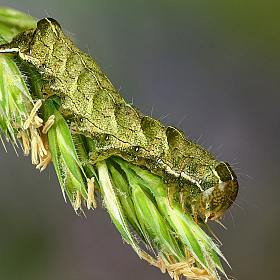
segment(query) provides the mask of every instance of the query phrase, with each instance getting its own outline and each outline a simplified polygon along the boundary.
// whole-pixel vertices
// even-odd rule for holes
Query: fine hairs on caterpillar
[[[219,161],[209,152],[197,144],[187,139],[183,132],[174,127],[164,125],[156,119],[142,115],[134,105],[128,103],[120,96],[92,58],[87,54],[81,52],[70,39],[66,38],[59,24],[54,19],[46,18],[39,21],[36,28],[21,33],[14,37],[11,42],[0,46],[0,52],[17,52],[20,58],[36,68],[45,80],[49,82],[49,86],[53,93],[61,98],[63,109],[75,116],[76,126],[80,133],[92,138],[96,145],[96,150],[90,153],[90,157],[93,163],[107,158],[113,155],[119,156],[125,160],[137,165],[144,166],[157,175],[161,176],[167,187],[167,194],[171,205],[173,192],[179,192],[179,198],[183,208],[185,203],[189,203],[196,220],[196,215],[201,214],[206,221],[221,218],[224,213],[232,204],[236,198],[238,191],[238,184],[236,175],[228,163]]]

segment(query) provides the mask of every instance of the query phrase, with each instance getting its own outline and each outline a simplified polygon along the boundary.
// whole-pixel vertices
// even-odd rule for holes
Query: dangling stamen
[[[77,189],[76,199],[74,205],[74,210],[76,211],[81,208],[81,194]]]
[[[35,104],[28,118],[25,122],[23,126],[24,130],[25,129],[29,128],[30,124],[35,120],[33,120],[38,110],[41,106],[42,105],[42,101],[40,100],[38,100]]]
[[[30,150],[31,150],[30,143],[27,135],[25,131],[21,130],[18,133],[17,138],[20,138],[18,139],[22,138],[22,140],[24,151],[24,155],[28,155]]]
[[[45,157],[41,158],[40,157],[40,162],[36,167],[36,169],[40,169],[40,172],[44,170],[51,161],[52,159],[50,151],[48,149],[47,154]]]
[[[44,126],[42,130],[42,133],[46,134],[51,127],[54,123],[55,116],[53,115],[51,115],[48,119]]]
[[[33,128],[37,128],[42,126],[43,124],[43,119],[42,119],[36,115],[34,117],[34,121]]]
[[[36,136],[37,132],[36,130],[30,129],[31,133],[31,157],[32,163],[33,165],[37,165],[39,163],[38,158],[38,140]]]
[[[89,209],[91,208],[91,204],[95,209],[97,206],[97,205],[94,195],[94,182],[95,178],[93,176],[91,179],[87,178],[87,183],[88,189],[87,193],[88,197],[87,202],[87,208]]]

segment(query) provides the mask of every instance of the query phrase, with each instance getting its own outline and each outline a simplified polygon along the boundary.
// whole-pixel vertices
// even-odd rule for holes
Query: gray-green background
[[[15,8],[40,19],[48,15],[58,20],[80,49],[91,54],[116,88],[128,102],[132,101],[145,114],[159,118],[169,114],[163,121],[166,125],[176,125],[181,121],[179,128],[193,139],[201,138],[200,142],[207,148],[212,144],[214,153],[222,160],[236,163],[236,171],[239,175],[240,191],[235,205],[226,214],[223,221],[227,230],[213,222],[209,224],[224,245],[220,247],[232,266],[232,271],[225,264],[226,272],[239,280],[258,279],[275,279],[279,278],[280,246],[279,218],[280,214],[280,161],[280,116],[280,77],[280,38],[280,2],[276,0],[262,0],[162,1],[100,1],[79,0],[74,1],[2,0],[1,5]],[[65,204],[52,165],[40,174],[31,164],[30,157],[24,157],[20,149],[18,159],[8,143],[8,154],[1,148],[0,170],[1,182],[0,209],[0,279],[41,279],[78,280],[105,279],[169,279],[168,274],[162,275],[160,270],[139,259],[130,247],[124,243],[105,210],[99,205],[97,211],[86,211],[87,219],[76,216],[69,202]]]

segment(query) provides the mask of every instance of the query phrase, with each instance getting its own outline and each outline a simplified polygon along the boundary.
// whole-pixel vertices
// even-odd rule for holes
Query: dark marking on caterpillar
[[[157,175],[161,176],[167,187],[167,192],[171,203],[172,194],[176,191],[180,191],[180,200],[183,208],[185,201],[190,204],[194,215],[201,214],[207,219],[216,220],[229,208],[236,198],[238,191],[238,184],[236,175],[228,163],[219,161],[209,152],[197,144],[187,139],[182,131],[174,127],[164,125],[158,120],[147,116],[143,116],[134,105],[128,103],[120,96],[92,58],[87,54],[81,52],[70,39],[66,38],[59,24],[54,19],[46,18],[39,21],[36,28],[21,33],[14,37],[11,43],[0,46],[0,52],[17,52],[20,58],[36,68],[41,74],[43,79],[49,81],[49,85],[52,91],[61,98],[63,108],[76,116],[76,125],[79,131],[85,135],[95,140],[96,150],[90,153],[90,157],[94,163],[114,155],[118,156],[137,165],[144,166]]]

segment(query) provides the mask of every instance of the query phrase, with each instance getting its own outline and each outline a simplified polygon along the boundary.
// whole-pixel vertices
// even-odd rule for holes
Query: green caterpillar
[[[0,45],[0,52],[17,52],[20,58],[36,68],[41,74],[43,79],[49,82],[50,89],[61,98],[63,109],[69,112],[75,116],[77,129],[83,134],[94,139],[97,149],[89,154],[93,163],[107,158],[112,155],[116,155],[134,164],[144,166],[152,172],[161,176],[167,187],[167,193],[171,205],[174,191],[180,191],[180,201],[183,208],[186,201],[190,204],[194,215],[200,214],[206,219],[217,220],[229,208],[236,198],[238,191],[238,184],[236,175],[228,163],[219,161],[210,153],[199,145],[188,140],[183,133],[175,127],[165,126],[155,119],[147,116],[143,116],[134,105],[126,103],[124,99],[120,96],[92,58],[78,49],[71,40],[66,38],[59,24],[54,19],[46,18],[37,22],[37,28],[26,31],[15,36],[10,44]]]

